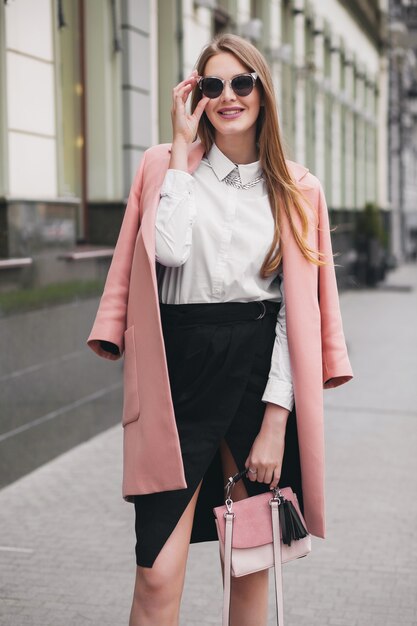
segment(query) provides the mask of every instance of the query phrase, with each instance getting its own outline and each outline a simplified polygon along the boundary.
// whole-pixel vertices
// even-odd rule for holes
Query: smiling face
[[[244,139],[255,143],[256,131],[256,121],[260,112],[261,98],[258,82],[256,83],[251,93],[247,96],[236,96],[229,83],[226,83],[222,93],[219,97],[209,100],[205,108],[205,112],[214,129],[217,143],[220,135],[223,140],[227,137]],[[229,81],[235,76],[249,71],[232,53],[222,52],[211,57],[207,62],[204,71],[204,76],[215,76]]]

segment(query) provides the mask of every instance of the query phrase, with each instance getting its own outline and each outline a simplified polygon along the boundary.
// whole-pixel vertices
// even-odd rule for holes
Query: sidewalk
[[[406,265],[391,273],[386,285],[376,290],[349,291],[340,296],[345,330],[355,377],[349,384],[326,392],[327,540],[313,539],[313,552],[306,559],[283,566],[286,626],[411,626],[417,624],[417,507],[416,496],[417,479],[417,265]],[[134,508],[123,501],[120,495],[122,435],[119,425],[83,444],[0,491],[0,626],[127,626],[135,571],[134,550]],[[221,579],[217,542],[191,546],[181,614],[181,626],[221,625]],[[270,625],[275,624],[271,594]]]

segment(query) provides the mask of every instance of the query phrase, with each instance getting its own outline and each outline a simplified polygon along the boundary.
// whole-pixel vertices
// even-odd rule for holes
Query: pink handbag
[[[275,572],[275,590],[277,609],[277,625],[284,626],[281,564],[307,555],[311,550],[311,537],[308,532],[299,506],[297,497],[290,487],[280,488],[235,502],[230,498],[234,484],[246,474],[247,469],[231,477],[225,487],[226,494],[225,505],[213,508],[219,541],[220,556],[223,566],[223,584],[224,588],[223,607],[223,626],[229,626],[231,576],[237,577],[273,567]]]

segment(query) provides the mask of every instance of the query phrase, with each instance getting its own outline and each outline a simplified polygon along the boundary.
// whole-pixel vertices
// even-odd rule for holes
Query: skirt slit
[[[196,505],[190,542],[212,541],[217,539],[212,508],[224,502],[224,482],[219,445],[224,438],[238,468],[242,468],[261,425],[266,405],[261,399],[268,379],[271,361],[279,303],[268,301],[245,302],[210,303],[170,305],[160,303],[161,318],[172,398],[184,465],[187,488],[135,496],[136,564],[145,567],[152,567],[153,563],[184,512],[201,480],[203,481]],[[301,479],[296,431],[295,408],[290,414],[287,425],[285,449],[280,485],[285,486],[290,484],[297,493],[302,508]],[[268,491],[268,485],[243,478],[249,496]]]

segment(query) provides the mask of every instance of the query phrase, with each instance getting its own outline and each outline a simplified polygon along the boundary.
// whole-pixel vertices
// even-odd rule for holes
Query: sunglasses
[[[243,73],[236,76],[231,79],[225,80],[214,76],[198,77],[197,80],[198,85],[204,96],[213,99],[219,97],[222,93],[224,89],[225,83],[229,83],[235,94],[240,97],[248,96],[252,91],[258,76],[256,72],[251,73]]]

